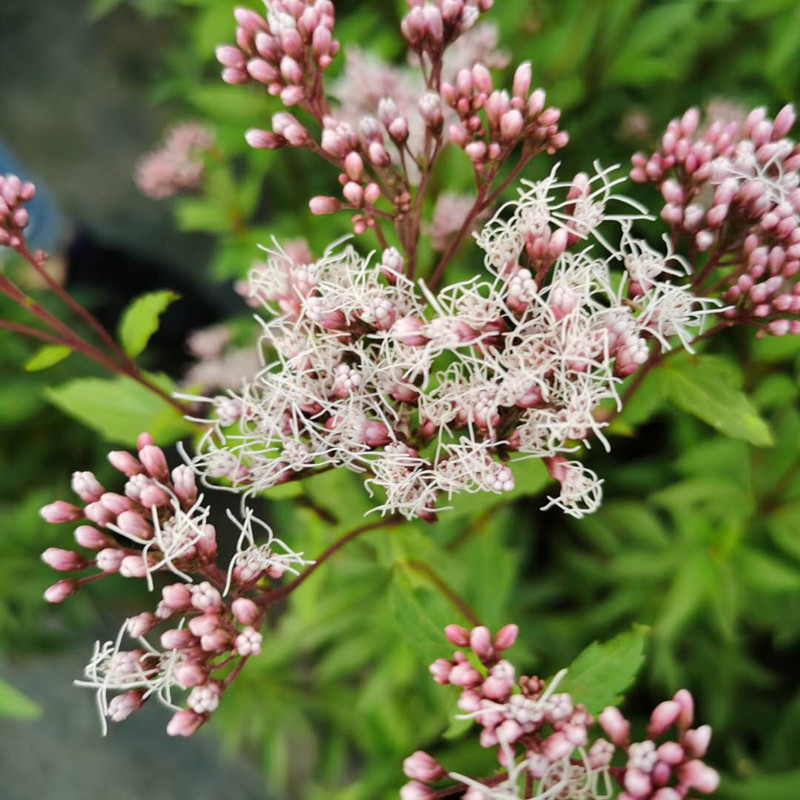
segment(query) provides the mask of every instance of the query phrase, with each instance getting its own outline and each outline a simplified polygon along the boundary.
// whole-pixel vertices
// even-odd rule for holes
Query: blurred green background
[[[92,698],[69,687],[96,636],[108,633],[125,614],[145,603],[129,583],[108,581],[54,611],[39,599],[52,577],[37,555],[65,535],[39,520],[37,507],[66,493],[72,469],[104,470],[104,453],[139,431],[121,426],[117,407],[88,429],[53,405],[60,386],[95,373],[75,356],[43,373],[21,369],[35,348],[0,332],[0,675],[0,798],[193,797],[217,796],[360,800],[397,796],[402,758],[421,746],[443,755],[451,767],[476,772],[493,760],[459,729],[447,731],[454,698],[426,677],[426,661],[436,656],[413,615],[424,615],[426,630],[454,616],[414,567],[422,560],[448,581],[492,627],[514,620],[522,630],[516,663],[547,676],[587,646],[639,623],[649,626],[646,663],[626,706],[635,717],[684,684],[697,698],[700,718],[716,729],[709,761],[726,774],[719,796],[731,800],[785,800],[800,796],[800,413],[800,340],[759,340],[739,330],[713,345],[721,377],[744,386],[772,430],[774,446],[760,448],[672,408],[652,382],[617,424],[611,455],[595,449],[588,463],[605,477],[606,502],[598,514],[577,522],[541,511],[543,481],[534,476],[510,502],[486,497],[445,517],[436,528],[405,526],[396,538],[368,536],[300,590],[267,635],[264,655],[250,663],[210,727],[190,743],[166,739],[161,714],[144,714],[100,740],[92,727]],[[252,342],[251,317],[231,287],[257,258],[256,243],[304,236],[316,251],[349,229],[346,217],[310,218],[307,197],[333,191],[336,176],[304,152],[252,152],[243,142],[244,129],[265,124],[277,105],[256,87],[227,87],[219,79],[213,46],[233,39],[232,3],[227,0],[1,0],[0,47],[6,74],[0,84],[0,136],[12,156],[51,189],[40,233],[58,252],[69,288],[113,327],[126,302],[148,288],[175,288],[184,298],[170,308],[147,356],[147,366],[180,382],[190,361],[184,342],[189,331],[226,319],[237,344]],[[499,0],[487,19],[514,65],[527,58],[572,139],[560,156],[566,174],[590,168],[592,160],[627,165],[632,151],[650,146],[670,119],[694,103],[733,116],[761,103],[773,111],[796,98],[800,81],[800,4],[795,0],[664,2],[636,0]],[[156,203],[139,196],[131,178],[138,157],[155,146],[168,122],[202,119],[214,129],[219,144],[198,194]],[[316,553],[367,506],[357,480],[330,474],[306,489],[337,521],[334,526],[289,501],[271,502],[264,511],[293,544]],[[404,2],[336,1],[338,40],[403,63],[398,24]],[[469,189],[470,177],[455,152],[442,170],[449,189]],[[525,176],[538,177],[553,165],[544,157]],[[646,188],[636,196],[657,203]]]

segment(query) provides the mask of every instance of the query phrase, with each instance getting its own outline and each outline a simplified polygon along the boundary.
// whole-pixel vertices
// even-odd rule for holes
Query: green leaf
[[[55,406],[99,433],[108,441],[134,446],[138,433],[149,431],[158,442],[164,444],[174,441],[192,430],[191,424],[184,420],[177,410],[155,393],[126,377],[112,379],[88,378],[75,379],[56,387],[45,388],[45,395]],[[172,390],[172,384],[163,376],[146,376],[167,393]]]
[[[139,355],[145,348],[150,338],[158,330],[160,317],[169,305],[181,297],[171,290],[162,290],[142,295],[134,300],[124,311],[119,326],[119,339],[125,352],[132,357]]]
[[[73,352],[71,347],[63,345],[51,345],[42,346],[25,364],[24,369],[28,372],[32,372],[46,369],[57,364],[67,358]]]
[[[741,782],[733,783],[727,782],[723,785],[724,797],[733,800],[785,800],[800,795],[800,770],[769,775],[760,775]]]
[[[676,357],[667,360],[657,371],[663,396],[677,407],[696,416],[729,437],[745,440],[756,446],[770,446],[773,441],[768,425],[759,415],[755,407],[741,389],[741,376],[736,367],[722,358],[714,356]]]
[[[34,719],[41,715],[41,708],[26,696],[6,682],[0,679],[0,717],[13,717],[19,719]]]
[[[558,689],[568,692],[579,702],[585,705],[589,713],[594,714],[598,713],[608,706],[618,704],[622,699],[623,694],[631,685],[644,660],[644,647],[647,628],[637,625],[633,630],[625,632],[604,643],[593,642],[572,663]]]
[[[401,634],[422,659],[429,663],[447,653],[447,641],[442,634],[443,626],[436,623],[429,613],[430,604],[421,602],[422,592],[416,592],[407,572],[401,565],[397,565],[392,574],[389,595],[389,601],[392,612],[392,619]],[[424,593],[430,598],[430,593]]]

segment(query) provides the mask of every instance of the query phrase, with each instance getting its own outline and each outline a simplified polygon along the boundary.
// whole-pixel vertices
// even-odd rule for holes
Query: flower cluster
[[[340,46],[332,37],[334,18],[334,4],[329,0],[270,0],[267,4],[266,18],[249,9],[237,8],[234,13],[237,24],[236,35],[237,46],[224,45],[217,48],[217,59],[223,66],[222,79],[229,84],[240,84],[255,81],[266,85],[270,94],[279,96],[286,106],[299,104],[324,113],[325,101],[321,93],[322,73],[331,63]]]
[[[24,241],[23,231],[29,225],[29,214],[24,205],[35,196],[35,186],[29,182],[23,182],[17,175],[9,174],[0,176],[0,245],[12,248],[20,247]]]
[[[46,590],[44,599],[58,604],[90,582],[117,573],[130,578],[144,578],[152,590],[154,573],[169,572],[183,580],[161,587],[161,600],[153,612],[147,611],[126,620],[114,642],[99,643],[79,685],[96,689],[104,732],[107,719],[122,721],[152,696],[175,713],[166,729],[172,735],[191,735],[217,707],[220,697],[249,656],[260,653],[261,640],[260,627],[268,601],[269,589],[263,581],[277,579],[310,562],[291,550],[247,509],[241,522],[229,513],[230,520],[240,532],[234,556],[225,570],[217,565],[216,530],[208,521],[211,511],[197,491],[193,470],[182,464],[170,472],[163,452],[146,433],[139,437],[138,457],[126,451],[111,451],[108,461],[128,479],[123,494],[106,491],[91,472],[74,472],[72,486],[84,506],[57,500],[40,510],[45,520],[52,523],[83,522],[74,532],[75,541],[87,554],[64,548],[48,548],[41,557],[51,567],[62,572],[94,571],[87,575],[62,579]],[[160,651],[143,637],[160,627]],[[131,650],[121,650],[124,638],[138,640]],[[176,694],[185,695],[185,707],[176,706]]]
[[[634,154],[631,176],[635,181],[652,183],[659,188],[665,202],[661,215],[677,240],[684,236],[691,253],[707,253],[705,264],[698,272],[693,283],[698,290],[719,292],[728,306],[724,313],[726,319],[755,326],[760,332],[775,335],[800,334],[800,284],[794,279],[800,269],[800,146],[786,137],[795,121],[795,111],[789,104],[771,121],[762,107],[754,110],[742,121],[714,121],[701,129],[699,112],[695,107],[670,123],[658,150],[649,156]]]
[[[531,69],[527,62],[516,70],[512,95],[493,89],[489,66],[505,66],[506,58],[495,50],[496,35],[491,27],[475,24],[492,3],[485,0],[447,0],[443,2],[412,2],[400,26],[416,71],[385,64],[356,50],[349,51],[344,75],[326,92],[323,74],[340,47],[332,37],[335,10],[328,0],[267,3],[266,17],[237,8],[237,46],[223,45],[216,51],[227,83],[262,82],[289,107],[296,106],[311,116],[322,129],[318,143],[304,123],[286,110],[273,115],[271,130],[255,128],[246,132],[247,143],[256,148],[305,147],[338,167],[341,196],[315,196],[309,202],[313,214],[328,214],[344,209],[352,211],[353,230],[358,234],[378,228],[382,219],[392,220],[406,249],[415,248],[421,225],[421,191],[415,199],[414,186],[424,187],[447,136],[471,158],[479,183],[488,183],[521,142],[523,162],[539,152],[553,152],[567,143],[567,134],[558,130],[559,110],[545,107],[543,90],[530,91]],[[362,76],[368,70],[371,78],[365,91]]]
[[[452,624],[444,630],[449,641],[460,649],[449,659],[440,658],[429,667],[436,683],[460,687],[459,719],[472,719],[481,726],[480,745],[497,748],[500,774],[483,780],[447,771],[432,755],[419,750],[404,761],[404,773],[412,780],[400,790],[401,800],[433,800],[440,795],[431,785],[449,777],[465,787],[464,800],[554,800],[558,798],[601,800],[613,796],[615,783],[622,789],[619,800],[681,800],[693,789],[707,794],[716,791],[720,776],[701,761],[709,745],[711,730],[707,725],[693,729],[694,701],[687,690],[678,691],[673,699],[659,704],[651,715],[644,741],[630,741],[630,724],[615,707],[606,708],[596,720],[569,693],[557,690],[567,671],[563,670],[548,682],[536,676],[517,676],[516,668],[501,655],[515,643],[517,627],[509,624],[493,635],[482,625],[469,630]],[[597,723],[608,738],[594,736]],[[674,729],[676,738],[667,736]]]
[[[140,160],[137,166],[134,178],[138,187],[143,194],[153,199],[161,199],[170,197],[182,191],[198,189],[205,170],[201,155],[214,147],[214,136],[206,126],[198,123],[182,123],[171,128],[167,133],[160,147]]]
[[[435,294],[421,281],[416,285],[403,274],[404,259],[393,247],[383,251],[379,262],[361,256],[351,247],[331,250],[315,263],[299,263],[275,245],[267,263],[251,272],[250,296],[263,303],[274,318],[263,322],[262,350],[276,356],[243,391],[206,399],[216,407],[216,420],[202,443],[194,465],[209,478],[225,478],[245,493],[254,493],[326,466],[344,467],[367,474],[367,488],[380,494],[379,511],[431,519],[441,498],[464,492],[506,492],[515,486],[510,457],[543,458],[562,493],[550,501],[576,517],[597,507],[600,497],[597,475],[563,456],[602,431],[595,413],[602,402],[618,402],[616,385],[645,362],[654,343],[668,350],[674,336],[688,347],[710,305],[670,279],[689,268],[671,253],[661,254],[630,235],[629,224],[644,213],[633,201],[616,193],[611,171],[599,170],[595,176],[579,175],[569,183],[559,183],[554,172],[542,182],[525,183],[518,200],[504,205],[477,235],[489,275],[450,285]],[[597,229],[605,220],[621,224],[621,243],[613,248]],[[608,264],[616,258],[625,268],[630,280],[613,281]]]

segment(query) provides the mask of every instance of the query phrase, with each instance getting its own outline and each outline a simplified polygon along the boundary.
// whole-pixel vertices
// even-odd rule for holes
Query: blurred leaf
[[[41,708],[27,697],[2,679],[0,679],[0,717],[13,717],[19,719],[34,719],[41,715]]]
[[[696,416],[722,433],[733,438],[743,439],[757,446],[767,446],[772,444],[772,437],[768,425],[758,414],[757,410],[741,389],[741,376],[734,366],[718,356],[682,357],[668,358],[657,371],[661,389],[666,399],[683,410]]]
[[[399,632],[412,648],[427,664],[447,653],[447,642],[442,632],[444,626],[434,621],[429,612],[430,606],[422,603],[420,599],[423,593],[414,589],[406,569],[399,564],[392,572],[389,594],[390,607],[392,611],[392,619]]]
[[[761,592],[797,592],[800,588],[800,568],[785,563],[763,552],[753,549],[743,549],[739,554],[737,561],[739,574],[744,583]]]
[[[619,704],[625,692],[632,684],[644,660],[644,648],[647,629],[640,625],[632,630],[623,633],[608,641],[601,643],[595,642],[585,649],[572,663],[567,674],[559,685],[559,690],[568,692],[579,702],[585,705],[589,713],[596,714],[602,711],[606,706]]]
[[[153,334],[158,330],[160,318],[169,305],[181,296],[170,290],[161,290],[138,296],[124,311],[120,321],[118,333],[120,342],[126,354],[132,357],[136,357],[144,350]]]
[[[720,790],[722,800],[727,797],[731,800],[787,800],[800,796],[800,770],[771,775],[762,775],[739,782],[724,781]]]
[[[69,346],[49,344],[42,347],[25,363],[24,368],[26,372],[33,372],[43,370],[55,365],[67,358],[74,351]]]
[[[107,441],[135,445],[138,434],[144,431],[150,432],[157,442],[164,444],[174,441],[192,431],[192,426],[170,405],[155,393],[126,377],[117,377],[112,379],[92,378],[77,378],[59,386],[45,388],[45,395],[55,406],[102,435]],[[167,392],[172,391],[172,384],[163,376],[147,376]]]

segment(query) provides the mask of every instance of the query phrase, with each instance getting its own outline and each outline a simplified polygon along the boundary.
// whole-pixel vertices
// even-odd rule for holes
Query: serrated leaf
[[[447,652],[446,641],[442,633],[442,627],[436,624],[419,598],[405,570],[399,564],[392,572],[392,576],[389,593],[389,601],[392,612],[392,619],[399,632],[422,659],[429,663]]]
[[[162,290],[142,295],[134,300],[124,311],[119,325],[119,339],[125,352],[132,357],[139,355],[145,348],[151,337],[158,329],[160,318],[168,306],[181,297],[176,293],[170,290]]]
[[[108,441],[134,446],[138,433],[149,431],[159,443],[165,444],[176,440],[192,430],[192,425],[182,418],[178,411],[155,393],[126,377],[112,379],[92,378],[75,379],[56,387],[45,388],[45,395],[51,402],[63,411],[99,433]],[[162,376],[147,375],[165,391],[169,392],[172,387],[168,380]]]
[[[559,689],[570,693],[576,701],[585,705],[589,713],[596,714],[608,706],[618,704],[622,699],[624,693],[632,684],[643,662],[646,628],[638,626],[632,630],[623,633],[604,643],[593,642],[572,662],[566,675],[560,684]]]
[[[660,388],[665,398],[676,406],[702,420],[729,437],[745,440],[756,446],[770,446],[773,442],[769,426],[759,415],[754,405],[741,389],[741,376],[735,366],[721,358],[714,356],[678,357],[668,359],[657,371]]]
[[[41,710],[39,706],[18,690],[0,678],[0,717],[11,717],[19,719],[33,719],[41,716]]]
[[[46,369],[59,363],[68,357],[74,351],[69,346],[51,344],[42,346],[25,364],[23,369],[28,372],[40,371]]]

